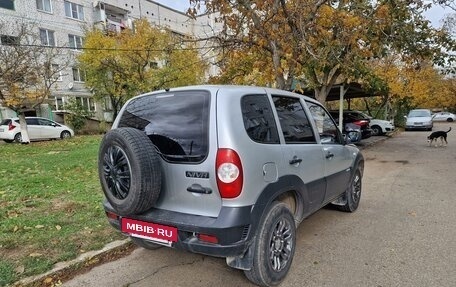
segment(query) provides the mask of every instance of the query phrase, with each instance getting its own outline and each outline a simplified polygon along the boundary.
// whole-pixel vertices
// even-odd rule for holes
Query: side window
[[[35,118],[29,118],[31,119],[26,119],[27,126],[28,125],[39,125],[38,120]]]
[[[322,106],[310,102],[306,102],[309,108],[311,114],[316,126],[320,136],[321,141],[323,144],[327,144],[342,143],[341,137],[338,129],[331,117]]]
[[[278,133],[271,107],[267,95],[247,95],[242,98],[241,103],[241,107],[243,116],[244,126],[250,138],[256,142],[268,144],[278,144],[279,140]]]
[[[53,122],[50,121],[45,119],[38,119],[39,124],[42,126],[53,126]]]
[[[273,96],[273,100],[279,119],[280,123],[286,143],[290,144],[297,143],[315,143],[316,141],[314,136],[312,127],[302,106],[299,98],[279,96]]]

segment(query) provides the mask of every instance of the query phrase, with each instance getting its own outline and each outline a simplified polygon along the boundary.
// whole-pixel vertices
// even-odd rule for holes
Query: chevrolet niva
[[[100,146],[98,167],[100,180],[106,199],[103,204],[110,223],[140,246],[151,250],[164,245],[197,253],[225,258],[229,266],[243,270],[249,280],[261,286],[275,286],[284,279],[291,266],[296,246],[296,227],[309,215],[330,203],[336,205],[341,211],[354,212],[360,201],[364,163],[363,156],[355,146],[348,143],[325,108],[318,102],[306,96],[276,89],[245,86],[191,86],[153,92],[137,96],[126,103],[113,123],[113,128],[104,137]]]

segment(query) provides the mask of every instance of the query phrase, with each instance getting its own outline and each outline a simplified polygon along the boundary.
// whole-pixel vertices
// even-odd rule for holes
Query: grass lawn
[[[100,248],[109,242],[123,237],[108,225],[101,203],[103,196],[97,175],[97,155],[101,136],[80,136],[65,140],[34,142],[28,145],[12,144],[0,144],[0,286],[6,285],[28,276],[39,274],[52,268],[55,263],[72,259],[84,252]]]

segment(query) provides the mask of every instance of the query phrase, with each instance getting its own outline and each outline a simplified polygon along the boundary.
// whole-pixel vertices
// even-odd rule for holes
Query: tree
[[[255,0],[240,0],[235,1],[213,0],[204,2],[208,12],[219,14],[218,20],[223,24],[223,30],[218,39],[221,43],[223,53],[221,64],[222,75],[218,79],[226,79],[230,77],[242,81],[252,74],[248,70],[253,62],[274,79],[273,85],[281,89],[290,89],[297,78],[306,86],[314,89],[315,97],[323,104],[333,84],[355,81],[372,86],[371,82],[378,82],[371,70],[369,64],[372,59],[380,59],[391,53],[399,54],[407,60],[416,59],[419,63],[424,59],[431,59],[443,65],[444,56],[454,48],[452,40],[445,31],[433,29],[421,13],[430,7],[419,0],[376,1],[362,0],[333,1],[325,0],[269,0],[265,1]],[[194,8],[204,1],[198,0],[190,0]],[[258,72],[253,68],[253,74]],[[239,59],[244,54],[245,58]],[[236,65],[233,60],[241,65]]]
[[[30,23],[24,22],[12,23],[0,22],[0,30],[11,32],[15,36],[7,36],[0,46],[0,100],[3,105],[13,110],[18,114],[21,127],[22,143],[29,143],[29,139],[27,129],[24,112],[35,108],[49,97],[52,88],[56,82],[61,71],[67,67],[64,61],[59,65],[54,64],[57,58],[65,59],[65,53],[58,48],[42,46],[37,32],[36,23]]]
[[[119,33],[107,33],[95,27],[85,32],[84,52],[78,58],[82,69],[87,73],[86,85],[93,89],[95,97],[99,99],[109,98],[113,107],[115,116],[127,99],[144,92],[183,85],[198,84],[203,81],[206,68],[204,61],[199,55],[197,49],[192,44],[186,44],[172,36],[170,32],[152,26],[144,19],[134,21],[134,29],[126,29]]]

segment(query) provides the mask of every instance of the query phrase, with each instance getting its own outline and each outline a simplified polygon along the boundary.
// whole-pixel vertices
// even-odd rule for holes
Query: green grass
[[[27,276],[39,274],[52,268],[55,263],[72,259],[84,252],[100,248],[110,241],[122,238],[120,234],[113,230],[108,224],[101,204],[103,196],[98,179],[97,168],[97,153],[102,136],[81,136],[67,140],[35,142],[28,145],[10,144],[0,144],[0,286],[4,286]]]

